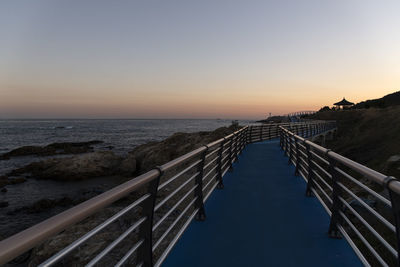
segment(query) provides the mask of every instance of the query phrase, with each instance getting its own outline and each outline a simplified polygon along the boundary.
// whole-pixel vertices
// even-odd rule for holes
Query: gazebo
[[[339,110],[341,106],[342,108],[342,109],[346,107],[349,107],[354,105],[354,103],[347,101],[344,97],[343,100],[339,101],[341,102],[334,103],[334,105],[339,107]]]

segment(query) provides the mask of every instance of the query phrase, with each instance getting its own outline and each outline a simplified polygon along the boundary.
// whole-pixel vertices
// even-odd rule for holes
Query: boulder
[[[7,185],[17,184],[25,182],[27,180],[23,177],[18,177],[10,178],[6,176],[0,176],[0,188],[1,188]],[[7,192],[7,191],[4,187],[5,191],[2,190],[2,192]]]
[[[224,137],[237,130],[239,126],[233,126],[229,127],[222,127],[210,132],[182,133],[176,133],[164,140],[159,142],[151,142],[137,147],[129,153],[136,159],[137,163],[136,167],[139,173],[143,173],[150,170],[156,166],[164,164],[197,148]]]
[[[99,151],[66,158],[52,158],[37,162],[34,162],[23,167],[12,171],[9,175],[19,175],[29,173],[33,178],[44,179],[67,180],[80,180],[89,178],[115,175],[122,174],[129,175],[135,172],[136,168],[136,162],[131,156],[124,160],[122,157],[116,155],[110,151]]]
[[[0,160],[7,160],[11,158],[11,157],[26,156],[34,155],[39,156],[47,156],[63,154],[77,154],[89,152],[93,150],[92,145],[103,143],[103,141],[93,140],[94,141],[82,142],[71,142],[53,143],[46,146],[25,146],[12,150],[9,152],[5,153],[0,156]]]
[[[135,155],[129,154],[128,155],[125,159],[124,158],[121,162],[118,168],[118,174],[125,176],[131,176],[135,174],[136,170],[136,160],[134,156]]]

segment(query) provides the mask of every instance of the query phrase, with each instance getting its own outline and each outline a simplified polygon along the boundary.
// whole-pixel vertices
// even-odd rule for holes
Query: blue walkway
[[[240,157],[238,162],[234,164],[234,171],[224,177],[225,189],[217,190],[211,195],[206,204],[207,219],[203,222],[193,221],[164,262],[163,266],[286,266],[361,266],[360,261],[345,240],[332,239],[327,236],[329,217],[316,198],[304,196],[306,185],[303,179],[293,175],[294,170],[293,166],[288,166],[287,161],[279,147],[277,141],[271,141],[248,145]]]

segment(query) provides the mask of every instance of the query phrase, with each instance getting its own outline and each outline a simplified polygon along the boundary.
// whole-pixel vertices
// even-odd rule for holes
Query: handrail
[[[206,216],[204,203],[216,187],[222,190],[224,174],[229,170],[247,144],[280,137],[282,142],[283,129],[291,129],[300,132],[309,137],[335,127],[334,123],[321,121],[306,121],[308,122],[262,124],[246,126],[225,137],[198,148],[133,179],[25,230],[0,242],[0,265],[4,264],[55,236],[66,228],[78,223],[108,207],[115,202],[134,193],[139,194],[129,206],[129,210],[138,206],[142,208],[133,212],[137,215],[132,221],[129,228],[95,255],[92,263],[104,258],[112,249],[137,228],[137,238],[130,239],[131,243],[129,250],[124,253],[118,263],[112,263],[118,265],[131,260],[132,255],[136,254],[135,262],[144,266],[159,266],[193,219],[204,220]],[[84,242],[121,217],[127,215],[126,208],[117,213],[90,231],[90,236],[82,236],[44,262],[39,266],[51,266],[69,255]],[[153,245],[153,239],[158,241]]]
[[[400,182],[393,177],[389,177],[308,140],[303,132],[284,126],[280,126],[280,146],[296,168],[296,174],[300,174],[307,183],[306,195],[311,197],[311,191],[327,211],[331,218],[329,229],[330,236],[337,238],[344,237],[349,243],[363,264],[367,266],[391,266],[395,265],[400,266],[399,256],[400,240]],[[379,202],[381,206],[376,207],[371,205],[372,201]],[[356,208],[351,203],[357,203]],[[324,188],[319,184],[325,184]],[[386,211],[391,210],[391,214]]]

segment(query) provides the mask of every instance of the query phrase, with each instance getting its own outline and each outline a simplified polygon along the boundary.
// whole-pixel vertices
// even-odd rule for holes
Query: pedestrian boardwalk
[[[361,266],[361,263],[347,242],[343,239],[333,239],[328,237],[329,216],[315,197],[305,197],[306,182],[300,177],[294,175],[294,166],[288,167],[288,159],[279,148],[279,141],[273,140],[264,142],[249,144],[244,150],[238,161],[233,166],[235,171],[227,173],[224,177],[225,188],[221,190],[215,190],[208,200],[205,206],[207,218],[204,222],[193,221],[164,262],[163,266],[309,266]]]

